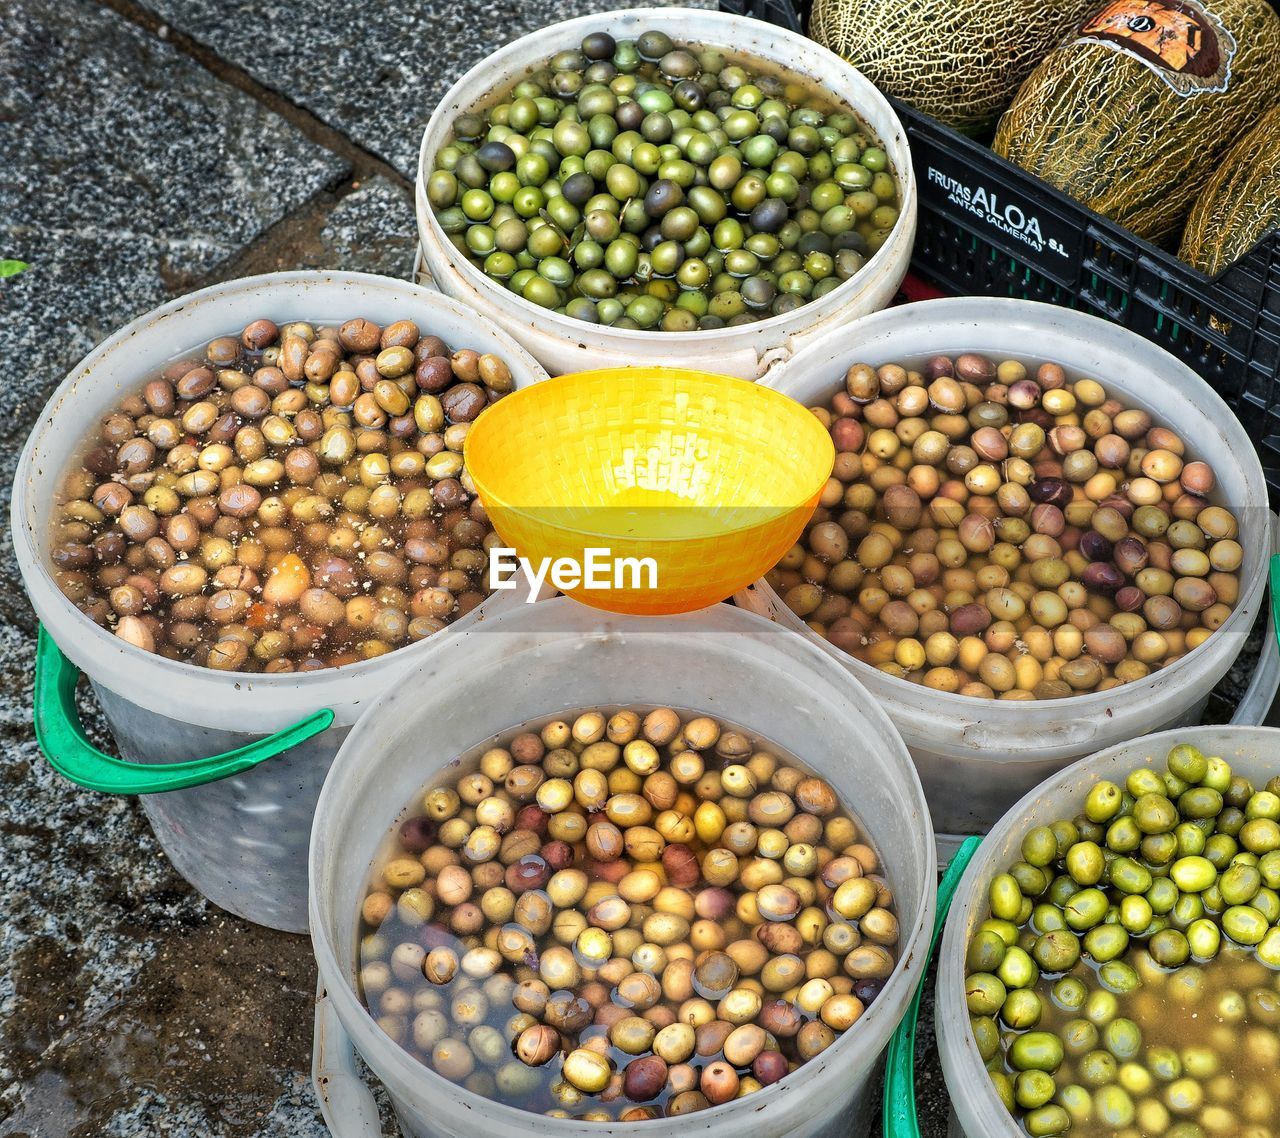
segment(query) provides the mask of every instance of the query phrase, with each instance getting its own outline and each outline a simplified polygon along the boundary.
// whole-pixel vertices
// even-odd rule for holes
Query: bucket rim
[[[305,319],[306,293],[312,290],[354,290],[386,294],[386,302],[447,315],[453,321],[476,326],[476,333],[498,346],[521,387],[547,379],[549,374],[526,349],[493,321],[446,294],[416,283],[380,274],[354,271],[299,269],[251,275],[209,285],[170,300],[135,317],[90,349],[51,393],[37,417],[19,455],[11,487],[10,531],[27,595],[38,618],[61,649],[91,679],[157,713],[166,714],[165,693],[125,682],[135,669],[163,669],[165,676],[234,694],[260,690],[267,697],[284,690],[318,693],[310,710],[334,701],[323,696],[338,680],[359,682],[388,669],[400,670],[407,654],[486,618],[490,610],[502,608],[515,593],[490,594],[480,605],[426,640],[402,646],[382,656],[312,672],[222,672],[185,661],[170,660],[129,644],[92,621],[56,585],[47,558],[50,537],[28,522],[39,495],[55,498],[57,482],[67,470],[37,468],[40,452],[65,409],[106,358],[120,359],[137,335],[167,323],[176,329],[229,301],[248,296],[261,296],[264,303],[286,298],[299,308],[298,317]],[[156,360],[136,366],[138,390],[161,361]],[[226,711],[208,726],[225,726]],[[120,385],[121,398],[130,391],[129,383]],[[351,721],[340,713],[339,724]]]
[[[536,1114],[473,1094],[422,1064],[382,1032],[358,998],[332,931],[338,922],[330,891],[322,898],[318,885],[326,879],[327,835],[333,813],[340,817],[355,808],[344,782],[369,774],[369,755],[360,751],[377,746],[378,705],[393,703],[397,694],[389,692],[370,708],[345,741],[327,776],[317,807],[308,854],[309,882],[308,909],[312,942],[321,982],[343,1027],[367,1062],[370,1049],[378,1051],[379,1067],[369,1069],[384,1083],[389,1075],[404,1083],[425,1083],[457,1097],[459,1109],[494,1112],[500,1122],[528,1129]],[[924,974],[925,947],[932,928],[936,900],[937,864],[928,809],[918,775],[894,724],[873,699],[860,702],[856,711],[878,723],[896,743],[893,763],[904,776],[920,826],[919,843],[923,850],[919,908],[910,926],[903,922],[895,969],[885,987],[894,986],[893,1001],[874,1001],[859,1023],[873,1017],[877,1040],[875,1055],[889,1042]],[[764,617],[722,604],[692,613],[640,618],[609,613],[594,636],[604,639],[671,635],[672,627],[713,621],[729,626],[710,633],[735,638],[742,644],[757,643],[759,634],[777,638],[780,630]],[[783,1079],[745,1098],[715,1107],[709,1126],[748,1120],[766,1106],[790,1096],[832,1066],[823,1059],[839,1061],[865,1033],[845,1032],[825,1051]],[[557,597],[495,619],[499,623],[520,625],[523,620],[546,621],[555,637],[571,643],[582,636],[562,622],[561,614],[579,610],[589,621],[601,615],[568,598]],[[784,651],[820,673],[839,689],[859,686],[822,653],[801,638],[783,633]],[[540,1119],[555,1126],[555,1134],[584,1138],[599,1131],[599,1122]],[[421,772],[424,785],[455,760],[447,758]],[[673,1119],[660,1118],[627,1124],[671,1128]],[[387,827],[395,820],[394,812],[386,820]]]

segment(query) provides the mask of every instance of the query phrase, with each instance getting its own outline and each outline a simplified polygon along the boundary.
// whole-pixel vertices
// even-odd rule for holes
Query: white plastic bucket
[[[884,96],[845,60],[798,34],[749,18],[716,11],[638,8],[590,15],[552,25],[514,41],[479,62],[449,89],[430,118],[422,142],[416,192],[419,235],[425,267],[438,287],[502,326],[531,352],[553,374],[605,367],[668,364],[677,356],[681,365],[752,380],[821,331],[888,306],[907,271],[916,228],[917,192],[905,131]],[[858,274],[832,292],[789,313],[739,327],[688,333],[669,333],[613,328],[579,321],[539,307],[492,281],[448,240],[426,198],[426,181],[433,169],[434,155],[448,142],[456,115],[490,102],[560,50],[577,47],[587,32],[604,30],[618,38],[630,38],[649,28],[669,31],[679,40],[723,47],[781,65],[811,79],[830,96],[851,105],[883,145],[899,187],[902,214],[890,238]]]
[[[933,355],[973,351],[1002,358],[1059,362],[1071,375],[1093,377],[1128,405],[1144,408],[1183,437],[1191,455],[1211,463],[1218,477],[1218,494],[1238,514],[1244,551],[1239,602],[1226,623],[1197,650],[1147,678],[1112,690],[1055,701],[1016,702],[978,699],[930,690],[888,675],[852,657],[811,631],[762,580],[737,595],[736,602],[802,633],[843,663],[892,718],[913,754],[939,834],[970,834],[987,830],[1014,800],[1067,764],[1095,750],[1152,731],[1198,722],[1208,694],[1237,658],[1263,604],[1272,533],[1266,486],[1254,445],[1223,400],[1187,366],[1136,334],[1103,320],[1057,306],[1010,299],[958,298],[920,302],[873,315],[833,332],[770,374],[764,382],[808,405],[825,404],[842,385],[846,370],[856,362],[920,364]],[[1270,690],[1249,703],[1265,715],[1279,675],[1271,644],[1264,647]]]
[[[971,1033],[964,994],[966,947],[975,928],[987,914],[990,880],[1020,858],[1019,848],[1024,835],[1034,827],[1077,814],[1089,789],[1102,778],[1122,781],[1130,770],[1145,763],[1162,772],[1168,753],[1177,743],[1191,743],[1207,755],[1219,756],[1260,787],[1280,771],[1280,729],[1234,726],[1230,727],[1186,727],[1145,737],[1100,751],[1059,773],[1013,806],[974,855],[952,901],[941,946],[936,995],[936,1028],[941,1062],[955,1117],[968,1138],[1025,1138],[1025,1133],[1008,1113],[994,1091]]]
[[[124,758],[136,763],[173,763],[243,746],[325,707],[334,712],[333,727],[250,771],[202,786],[143,797],[142,802],[161,846],[179,873],[217,906],[260,924],[293,932],[307,931],[305,854],[312,814],[327,769],[349,728],[372,699],[392,687],[428,646],[427,641],[339,669],[289,674],[226,673],[174,661],[135,648],[87,619],[58,588],[49,573],[48,542],[58,483],[102,417],[169,360],[260,317],[336,323],[361,314],[382,323],[408,317],[452,346],[496,352],[507,362],[518,387],[547,378],[539,364],[504,333],[440,293],[399,280],[351,272],[290,272],[247,278],[213,286],[166,304],[127,325],[91,352],[55,391],[31,433],[18,464],[13,490],[11,520],[16,556],[36,615],[61,652],[89,678]],[[444,639],[482,619],[482,613],[518,603],[513,593],[499,594],[437,636]]]
[[[933,918],[936,865],[924,796],[905,749],[888,719],[826,655],[770,623],[725,605],[677,617],[618,618],[557,597],[460,632],[449,652],[424,652],[406,682],[370,708],[344,744],[320,796],[310,848],[310,915],[320,985],[312,1076],[334,1138],[380,1134],[372,1094],[354,1073],[351,1044],[386,1088],[405,1133],[416,1138],[541,1135],[545,1138],[583,1138],[624,1130],[599,1123],[552,1120],[475,1096],[421,1065],[383,1033],[356,995],[357,915],[377,850],[404,807],[451,761],[501,732],[549,715],[600,705],[664,705],[706,711],[776,742],[832,783],[882,854],[901,925],[897,970],[855,1028],[789,1077],[746,1098],[691,1116],[626,1124],[625,1130],[661,1138],[696,1132],[721,1138],[748,1132],[765,1138],[866,1134],[877,1061],[920,979]]]

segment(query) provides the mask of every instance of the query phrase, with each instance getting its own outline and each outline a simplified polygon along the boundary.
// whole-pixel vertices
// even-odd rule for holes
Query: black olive
[[[693,80],[683,80],[675,86],[672,92],[673,99],[677,106],[684,110],[691,112],[701,109],[706,99],[706,94],[700,84]]]
[[[682,203],[684,199],[684,192],[678,184],[668,179],[659,179],[650,186],[644,197],[644,208],[647,215],[653,219],[665,215],[668,211]],[[786,213],[784,204],[784,221]]]
[[[614,116],[620,131],[631,131],[638,130],[645,117],[646,113],[638,102],[632,100],[619,104]]]
[[[670,37],[661,31],[649,31],[641,34],[636,41],[636,47],[641,57],[648,61],[655,62],[674,50],[674,44]]]
[[[562,184],[561,191],[563,197],[572,204],[576,206],[582,206],[595,192],[595,183],[591,176],[583,171],[569,176]]]
[[[748,308],[755,310],[761,310],[769,307],[773,302],[776,296],[776,286],[769,281],[761,277],[753,277],[744,281],[740,290],[742,297]]]
[[[489,141],[482,145],[475,153],[475,157],[483,169],[491,173],[501,172],[510,170],[514,167],[517,157],[511,148],[501,141]]]
[[[582,53],[588,60],[596,61],[611,60],[616,50],[616,41],[611,35],[605,32],[594,32],[587,35],[580,44]]]
[[[750,224],[755,232],[768,233],[776,233],[786,222],[788,218],[788,207],[786,202],[776,198],[768,198],[757,205],[750,213]]]

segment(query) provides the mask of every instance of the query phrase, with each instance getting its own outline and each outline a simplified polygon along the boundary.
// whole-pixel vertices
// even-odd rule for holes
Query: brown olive
[[[528,1066],[541,1066],[549,1061],[562,1050],[559,1032],[546,1024],[537,1024],[524,1030],[516,1042],[515,1049],[517,1057]]]
[[[145,604],[156,651],[203,665],[275,672],[342,665],[429,634],[483,601],[488,519],[466,488],[461,454],[467,420],[513,384],[509,366],[497,355],[459,352],[459,374],[438,337],[422,337],[412,321],[397,321],[383,329],[360,317],[333,329],[255,319],[238,334],[210,340],[200,358],[174,361],[103,417],[80,468],[67,476],[68,503],[78,498],[93,517],[72,520],[50,557],[60,569],[78,572],[98,563],[102,600],[69,575],[63,588],[88,614],[107,623],[136,614],[136,596],[117,591],[115,608],[105,599],[124,579],[111,577],[114,566],[158,571],[159,592]],[[447,396],[458,421],[449,427],[444,414],[421,430],[410,408],[411,368],[444,366],[436,391]],[[427,459],[447,448],[457,463],[431,486],[421,485]],[[449,594],[449,605],[409,612],[409,598],[439,585]],[[237,624],[260,618],[258,603],[271,607],[271,627],[240,637]],[[236,563],[254,575],[233,584],[217,574]],[[208,632],[223,625],[236,633],[211,651]],[[340,469],[359,460],[358,485],[345,486]],[[411,578],[410,564],[431,566],[431,579]],[[147,641],[129,625],[131,641]]]
[[[625,1096],[635,1102],[645,1102],[657,1098],[666,1087],[668,1076],[668,1067],[665,1061],[656,1055],[647,1055],[629,1062],[623,1072]]]
[[[1223,622],[1239,596],[1239,559],[1231,544],[1214,553],[1214,543],[1234,542],[1236,523],[1230,511],[1207,502],[1216,480],[1206,463],[1186,461],[1184,440],[1140,410],[1127,409],[1092,378],[1069,382],[1063,367],[1044,363],[1029,377],[1022,363],[969,356],[933,358],[919,374],[894,365],[854,365],[827,407],[814,408],[843,446],[862,448],[840,454],[807,532],[768,578],[790,610],[838,647],[891,674],[941,690],[984,698],[1021,698],[1076,690],[1089,677],[1105,688],[1139,679],[1197,645]],[[1089,647],[1083,636],[1113,613],[1139,613],[1155,595],[1153,631],[1180,631],[1171,641],[1135,640],[1143,627],[1126,627],[1119,640],[1108,630],[1093,634],[1091,654],[1102,670],[1081,664],[1066,670],[1073,683],[1058,680],[1059,669]]]
[[[854,948],[893,946],[898,936],[893,900],[876,856],[841,809],[832,785],[710,716],[682,717],[668,708],[641,714],[626,708],[607,714],[591,711],[504,737],[419,799],[422,806],[395,830],[399,854],[383,863],[362,908],[361,991],[385,1031],[430,1063],[442,1040],[463,1039],[478,1063],[499,1063],[510,1046],[527,1075],[504,1075],[600,1119],[621,1100],[656,1103],[663,1113],[697,1110],[754,1092],[829,1045],[835,1032],[853,1028],[865,1005],[840,963]],[[868,905],[858,910],[866,934],[828,938],[822,899],[832,882],[865,890]],[[248,582],[239,566],[215,576],[227,590]],[[671,772],[692,756],[698,763],[678,781]],[[720,885],[714,879],[721,862],[735,871]],[[878,971],[884,956],[867,956],[864,970]]]

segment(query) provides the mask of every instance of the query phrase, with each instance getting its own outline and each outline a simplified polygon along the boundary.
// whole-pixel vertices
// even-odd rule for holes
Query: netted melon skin
[[[813,39],[845,58],[886,94],[899,98],[953,128],[973,135],[992,125],[1040,60],[1068,34],[1093,7],[1097,0],[1048,0],[1036,5],[998,0],[814,0],[808,31]]]
[[[1275,105],[1253,129],[1239,139],[1204,186],[1188,218],[1179,253],[1182,260],[1212,277],[1251,249],[1270,229],[1280,226],[1280,104]]]
[[[992,150],[1140,236],[1160,244],[1176,237],[1194,200],[1214,170],[1221,153],[1280,96],[1280,19],[1266,0],[1215,0],[1211,7],[1237,40],[1227,90],[1182,96],[1143,62],[1101,44],[1075,41],[1052,51],[1031,74],[998,124]]]

